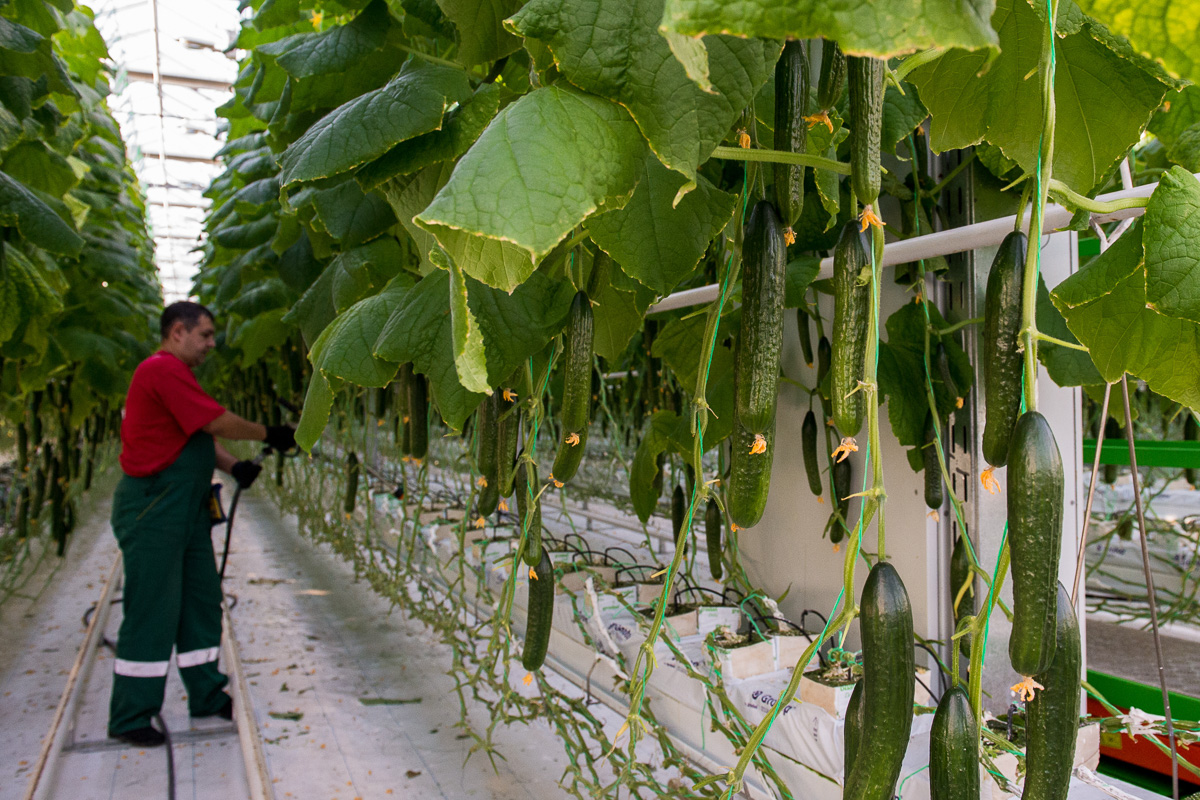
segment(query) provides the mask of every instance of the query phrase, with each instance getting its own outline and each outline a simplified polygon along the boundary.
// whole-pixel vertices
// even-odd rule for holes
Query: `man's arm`
[[[267,430],[265,426],[245,419],[229,411],[226,411],[205,426],[201,430],[218,437],[234,440],[244,440],[263,441],[267,435]]]
[[[216,467],[223,472],[232,475],[232,467],[239,459],[217,442],[214,442],[216,457]]]

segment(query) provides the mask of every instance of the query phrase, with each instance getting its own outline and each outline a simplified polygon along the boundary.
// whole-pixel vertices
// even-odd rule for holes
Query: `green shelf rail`
[[[1135,440],[1135,452],[1139,467],[1200,468],[1200,442],[1176,441]],[[1102,445],[1100,463],[1105,464],[1129,466],[1128,444],[1124,438],[1106,440]],[[1083,457],[1085,462],[1090,463],[1095,457],[1096,439],[1084,439],[1083,444]]]

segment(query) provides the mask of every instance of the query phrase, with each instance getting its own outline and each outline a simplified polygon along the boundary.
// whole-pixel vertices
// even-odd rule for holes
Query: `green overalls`
[[[180,675],[187,689],[191,716],[214,715],[226,702],[223,688],[229,680],[217,668],[220,647],[222,595],[212,547],[208,499],[215,462],[213,436],[199,431],[191,437],[176,461],[158,474],[141,478],[123,476],[116,490],[112,510],[112,526],[123,555],[124,569],[123,621],[119,633],[109,725],[110,736],[150,725],[151,717],[161,709],[172,648],[176,648]]]

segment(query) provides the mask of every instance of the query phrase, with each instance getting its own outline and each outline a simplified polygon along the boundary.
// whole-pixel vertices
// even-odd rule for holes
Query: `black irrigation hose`
[[[164,743],[167,757],[168,785],[168,800],[176,800],[176,792],[175,769],[173,754],[173,748],[169,730],[160,714],[156,713],[152,718],[157,720],[165,739]]]

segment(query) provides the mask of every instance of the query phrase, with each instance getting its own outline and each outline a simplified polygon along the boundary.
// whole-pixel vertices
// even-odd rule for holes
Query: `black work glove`
[[[292,427],[285,425],[280,425],[276,426],[266,426],[266,436],[264,440],[267,446],[278,452],[284,452],[293,448],[296,446],[294,431]]]
[[[230,469],[230,473],[237,482],[240,489],[244,490],[250,488],[262,470],[261,466],[249,460],[243,460],[235,463]]]

